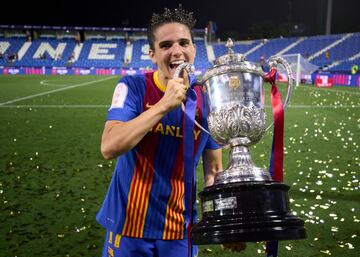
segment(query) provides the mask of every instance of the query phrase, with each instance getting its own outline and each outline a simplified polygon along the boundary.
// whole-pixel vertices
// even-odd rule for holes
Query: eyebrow
[[[168,44],[172,44],[173,42],[174,41],[167,40],[165,41],[158,42],[160,43],[157,45],[162,46]]]
[[[167,40],[159,42],[159,44],[157,45],[161,46],[167,44],[173,44],[175,42],[176,42],[176,41]],[[177,42],[184,42],[190,43],[191,41],[191,40],[186,38],[182,38],[177,41]]]

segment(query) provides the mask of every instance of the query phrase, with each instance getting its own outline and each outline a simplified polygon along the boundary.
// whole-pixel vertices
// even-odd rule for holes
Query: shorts
[[[148,239],[127,237],[112,233],[111,231],[107,231],[106,236],[105,242],[103,250],[102,257],[197,257],[198,253],[198,246],[189,245],[190,243],[188,239],[176,240]]]

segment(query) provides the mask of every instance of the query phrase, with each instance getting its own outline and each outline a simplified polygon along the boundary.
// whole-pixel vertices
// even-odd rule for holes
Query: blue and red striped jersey
[[[190,221],[188,217],[192,216],[196,221],[196,211],[190,214],[191,208],[186,209],[185,206],[193,206],[193,210],[197,210],[194,197],[191,204],[184,201],[191,201],[185,197],[184,176],[183,124],[184,114],[180,106],[167,114],[156,124],[136,146],[128,152],[118,157],[113,176],[107,193],[103,203],[97,215],[97,221],[108,230],[124,236],[142,238],[170,240],[188,238],[187,231]],[[151,72],[143,75],[129,76],[123,77],[119,82],[114,92],[112,104],[108,112],[107,120],[117,120],[126,122],[138,116],[160,100],[166,88],[158,82],[157,72]],[[195,168],[204,149],[215,149],[219,147],[209,135],[194,126],[194,166]],[[206,97],[201,86],[197,85],[195,78],[190,76],[190,86],[196,91],[196,111],[195,118],[203,127],[207,128],[206,115]]]

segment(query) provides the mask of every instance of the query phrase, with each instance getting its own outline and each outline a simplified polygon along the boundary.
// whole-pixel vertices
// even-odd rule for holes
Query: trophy
[[[290,187],[280,182],[273,180],[268,170],[255,166],[250,155],[249,146],[256,144],[272,125],[267,128],[265,123],[264,88],[263,84],[267,74],[256,64],[246,61],[245,56],[233,52],[231,38],[227,43],[228,53],[215,60],[215,65],[205,72],[201,83],[206,87],[209,99],[209,114],[207,118],[209,131],[214,140],[221,145],[230,145],[230,164],[225,170],[216,174],[213,186],[206,187],[199,194],[201,201],[202,217],[201,221],[192,227],[192,237],[194,244],[215,244],[237,242],[246,242],[269,241],[301,239],[306,237],[306,232],[304,228],[304,221],[292,214],[289,207],[288,191]],[[278,63],[285,67],[288,78],[288,85],[287,94],[283,107],[287,105],[291,94],[293,81],[291,69],[288,63],[280,57],[273,57],[269,59],[269,66],[276,70]]]

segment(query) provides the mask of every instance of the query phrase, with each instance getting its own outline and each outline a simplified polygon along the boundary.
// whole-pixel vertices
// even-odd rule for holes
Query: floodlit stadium
[[[2,34],[0,34],[0,74],[31,74],[54,75],[127,75],[143,73],[155,68],[148,55],[149,47],[146,37],[146,33],[140,29],[112,29],[119,31],[109,33],[108,28],[96,28],[80,27],[76,32],[74,27],[66,28],[48,27],[44,29],[35,26],[19,27],[2,26]],[[360,65],[359,47],[360,43],[360,32],[328,35],[292,37],[288,38],[262,39],[246,41],[235,41],[234,51],[243,54],[248,61],[263,64],[270,56],[292,56],[299,55],[301,62],[294,57],[289,61],[293,66],[294,72],[298,74],[299,80],[319,86],[327,86],[338,85],[360,87],[360,80],[358,74],[351,74],[353,65]],[[195,43],[198,50],[194,64],[197,70],[196,75],[202,75],[206,69],[211,67],[214,60],[228,51],[224,42],[209,42],[205,40],[207,36],[204,30],[197,29],[195,33]],[[310,70],[306,69],[311,64]]]
[[[146,29],[113,27],[12,25],[0,25],[0,115],[1,119],[0,162],[0,256],[101,256],[104,239],[104,229],[96,222],[95,217],[104,198],[117,160],[107,161],[100,154],[100,142],[105,120],[117,82],[122,76],[142,74],[156,69],[149,56],[149,46],[146,36]],[[279,245],[279,256],[300,257],[341,256],[354,257],[359,255],[360,243],[360,205],[359,201],[360,141],[360,37],[360,31],[322,35],[298,35],[283,37],[246,40],[234,38],[234,52],[243,54],[247,60],[268,71],[267,59],[272,56],[281,56],[291,64],[296,84],[285,114],[284,163],[284,183],[290,186],[289,197],[291,211],[305,221],[307,236],[305,240],[281,241]],[[200,81],[206,71],[214,65],[214,60],[227,53],[226,40],[209,40],[209,29],[194,29],[196,47],[195,74]],[[199,246],[199,256],[247,257],[266,256],[264,242],[248,243],[245,251],[238,253],[222,250],[220,245]],[[268,169],[273,132],[269,130],[259,143],[251,147],[251,154],[257,166]],[[265,83],[267,126],[273,122],[270,100],[270,84]],[[287,78],[280,68],[277,82],[284,99],[286,93]],[[203,191],[204,186],[202,164],[197,169],[197,192]],[[229,149],[223,149],[223,164],[228,162]]]

